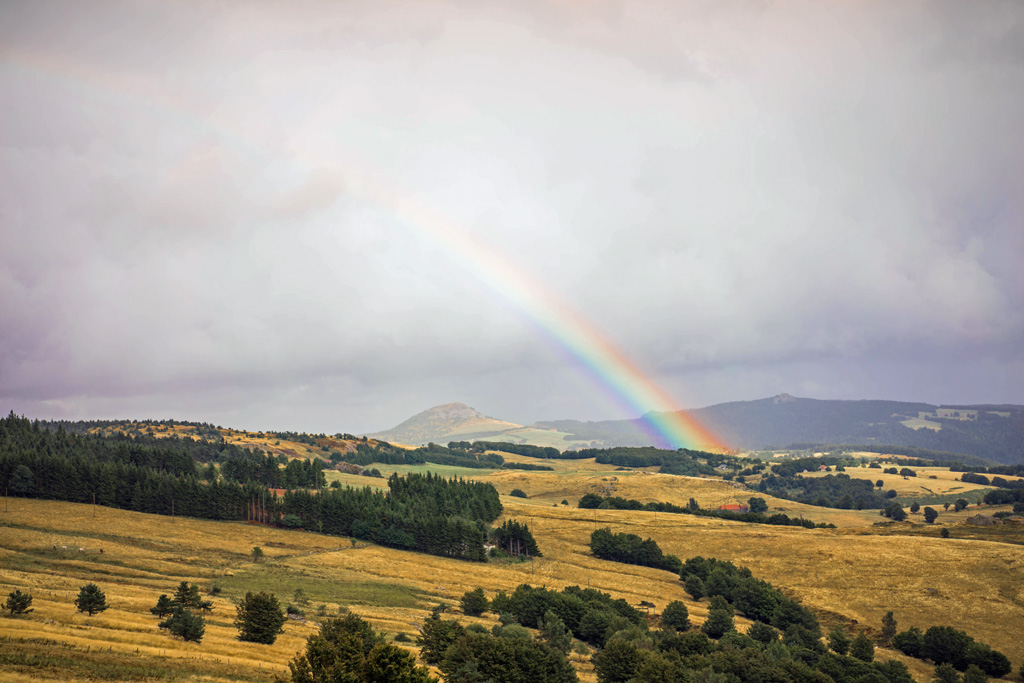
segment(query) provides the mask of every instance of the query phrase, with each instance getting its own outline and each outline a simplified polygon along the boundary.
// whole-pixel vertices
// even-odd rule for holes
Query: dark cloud
[[[576,3],[274,3],[154,5],[134,2],[7,4],[0,18],[0,403],[36,416],[172,416],[248,426],[357,431],[382,429],[431,404],[459,400],[509,420],[622,415],[551,335],[509,297],[509,283],[494,279],[485,252],[497,255],[545,293],[583,315],[687,406],[788,392],[815,396],[1021,402],[1024,280],[1018,259],[1024,251],[1024,61],[1024,8],[1010,1],[991,3],[599,3],[584,10]]]

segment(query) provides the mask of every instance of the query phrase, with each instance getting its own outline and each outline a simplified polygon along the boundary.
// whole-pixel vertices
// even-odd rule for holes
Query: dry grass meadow
[[[248,525],[155,516],[83,505],[11,498],[0,520],[0,596],[16,588],[33,593],[35,612],[15,618],[0,616],[0,682],[39,680],[274,680],[314,630],[319,605],[330,615],[345,607],[392,634],[415,635],[418,626],[437,602],[455,603],[465,591],[482,585],[489,595],[526,583],[554,588],[590,585],[631,601],[650,600],[659,610],[672,600],[683,600],[698,624],[707,614],[707,601],[693,602],[672,573],[597,560],[586,549],[590,533],[600,525],[653,538],[667,551],[684,559],[698,554],[730,559],[796,596],[827,619],[876,630],[885,611],[892,608],[901,627],[952,624],[1006,653],[1018,668],[1024,656],[1024,533],[987,540],[957,538],[962,524],[948,517],[954,538],[939,539],[936,528],[910,524],[875,527],[877,511],[830,511],[768,498],[770,506],[842,526],[835,531],[763,526],[681,515],[574,508],[579,496],[588,491],[683,504],[692,496],[705,507],[745,500],[752,494],[723,481],[621,471],[589,461],[553,461],[554,472],[458,471],[494,484],[503,495],[507,516],[529,522],[545,556],[532,562],[477,564],[353,543],[348,539]],[[308,599],[307,622],[290,621],[273,647],[235,641],[233,602],[249,590],[271,590],[286,604],[299,587]],[[182,579],[220,590],[202,644],[183,643],[160,631],[148,609]],[[81,584],[96,582],[106,593],[112,609],[90,618],[75,611],[72,602]],[[931,681],[930,666],[881,649],[878,656],[902,658],[920,682]],[[345,483],[381,485],[383,481],[333,473]],[[252,546],[261,546],[267,557],[257,564],[250,559]],[[590,664],[578,664],[583,681],[595,681]],[[522,488],[531,499],[508,497],[512,488]],[[474,622],[496,624],[491,614]]]
[[[961,473],[951,472],[947,468],[929,467],[913,467],[918,476],[905,478],[897,474],[885,474],[882,469],[859,468],[847,468],[845,473],[852,478],[862,479],[874,482],[883,481],[882,491],[894,489],[903,500],[918,497],[923,499],[940,496],[961,496],[972,493],[971,498],[992,489],[993,487],[957,481]],[[813,472],[801,475],[807,477],[821,477],[835,473],[823,472]],[[1015,477],[1003,477],[1009,479],[1018,479]]]

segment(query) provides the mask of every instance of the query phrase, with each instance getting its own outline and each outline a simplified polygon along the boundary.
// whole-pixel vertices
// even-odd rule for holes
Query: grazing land
[[[1024,654],[1018,628],[1024,619],[1024,533],[1010,531],[982,540],[959,520],[974,510],[939,515],[953,538],[940,538],[936,526],[905,523],[876,526],[878,511],[831,510],[765,497],[772,509],[798,513],[842,527],[832,530],[763,526],[676,514],[575,508],[577,499],[588,491],[681,505],[694,496],[705,508],[745,500],[753,494],[731,482],[618,469],[589,460],[552,460],[553,472],[494,471],[426,465],[419,468],[491,482],[502,495],[521,488],[530,498],[502,497],[506,517],[528,523],[545,556],[526,562],[474,563],[395,550],[342,538],[247,524],[166,517],[78,504],[11,498],[0,522],[0,591],[27,590],[34,594],[34,612],[18,617],[0,616],[0,681],[173,678],[186,672],[198,680],[274,680],[315,629],[318,609],[327,615],[349,608],[390,633],[414,636],[434,604],[455,604],[465,591],[482,586],[489,596],[523,583],[554,588],[576,585],[598,588],[635,605],[646,599],[659,611],[671,600],[683,600],[696,623],[707,617],[707,601],[692,601],[671,572],[598,560],[586,549],[591,531],[599,527],[651,537],[667,552],[684,559],[697,555],[730,559],[803,601],[826,620],[877,630],[885,611],[893,609],[901,629],[950,623],[1007,654],[1018,667]],[[273,646],[238,642],[232,623],[235,603],[249,590],[270,590],[286,604],[302,589],[307,622],[290,620]],[[159,630],[148,607],[182,580],[196,582],[207,592],[218,588],[202,644],[184,643]],[[90,618],[75,611],[72,602],[79,586],[95,581],[107,594],[111,609]],[[919,681],[931,680],[931,666],[882,649],[879,657],[902,659]],[[383,480],[331,473],[347,483],[379,485]],[[582,680],[595,680],[589,662],[576,662]],[[463,620],[493,626],[495,614]],[[265,559],[254,563],[250,554],[254,545],[263,548]],[[413,466],[380,466],[383,472],[409,470]],[[740,631],[750,624],[739,618]]]

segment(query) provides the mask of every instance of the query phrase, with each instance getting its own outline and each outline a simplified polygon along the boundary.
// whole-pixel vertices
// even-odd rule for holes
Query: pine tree
[[[562,620],[553,611],[548,610],[539,624],[542,639],[552,648],[567,655],[572,642],[572,635]]]
[[[463,612],[468,616],[480,616],[488,609],[489,603],[482,588],[478,588],[471,591],[467,591],[462,597],[460,601]]]
[[[239,630],[238,640],[266,644],[273,644],[278,634],[282,633],[286,618],[275,595],[264,592],[255,593],[247,592],[242,602],[237,608],[237,613],[234,624]]]
[[[961,677],[954,667],[949,663],[947,662],[936,666],[935,671],[934,683],[961,683]]]
[[[845,628],[836,625],[828,634],[828,640],[829,648],[839,655],[846,655],[849,651],[851,643],[851,639]]]
[[[205,631],[205,623],[203,617],[190,610],[178,606],[166,620],[157,625],[161,628],[166,628],[174,636],[182,638],[184,641],[201,642]]]
[[[151,613],[159,617],[164,617],[173,613],[175,605],[171,599],[165,594],[161,594],[155,606],[150,609]]]
[[[74,603],[79,612],[87,613],[90,617],[109,608],[109,605],[107,605],[105,595],[97,585],[90,583],[81,587],[79,594]]]
[[[709,611],[708,617],[701,628],[702,632],[709,637],[716,639],[728,632],[734,630],[734,625],[733,618],[728,610],[714,608]]]
[[[670,629],[677,631],[685,631],[689,628],[688,611],[684,603],[680,601],[671,601],[665,608],[661,616],[661,624],[663,628]]]
[[[684,587],[687,593],[695,600],[699,600],[705,596],[705,589],[704,584],[700,577],[695,574],[688,574],[684,583]]]
[[[893,611],[889,610],[882,619],[882,625],[880,637],[880,642],[887,647],[897,632],[897,623]]]
[[[874,657],[874,645],[864,632],[861,632],[853,641],[850,647],[850,655],[865,662],[871,662]]]
[[[9,610],[12,616],[20,614],[25,614],[34,611],[31,609],[32,597],[30,594],[25,594],[21,593],[20,589],[17,589],[10,593],[3,607]]]
[[[183,609],[208,611],[212,611],[212,602],[202,600],[197,585],[182,581],[176,589],[172,603],[173,606],[179,606]]]

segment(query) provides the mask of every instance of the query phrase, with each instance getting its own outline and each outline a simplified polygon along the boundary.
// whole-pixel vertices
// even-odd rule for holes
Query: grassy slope
[[[852,478],[863,479],[874,482],[883,481],[882,491],[895,490],[903,501],[917,500],[923,504],[929,504],[953,501],[961,497],[973,502],[981,498],[986,492],[996,487],[986,486],[958,481],[961,473],[948,471],[948,468],[930,467],[912,467],[918,476],[905,478],[897,474],[885,474],[882,469],[859,468],[847,468],[846,473]],[[807,477],[821,477],[836,473],[822,472],[813,472],[801,475]],[[1009,480],[1019,480],[1021,477],[1005,476]]]
[[[707,603],[688,600],[675,576],[667,572],[600,561],[587,554],[586,543],[596,525],[653,537],[667,551],[684,558],[699,554],[731,559],[802,599],[808,605],[876,629],[885,610],[894,609],[901,628],[951,623],[1005,652],[1019,667],[1024,649],[1016,634],[1024,617],[1024,546],[976,540],[939,539],[931,527],[914,527],[927,535],[906,535],[906,525],[874,530],[877,513],[823,510],[769,498],[769,504],[846,526],[838,530],[809,530],[748,525],[680,515],[578,509],[559,505],[562,498],[574,503],[586,491],[610,490],[617,496],[685,503],[692,495],[706,507],[748,498],[750,494],[722,481],[620,471],[591,461],[550,461],[556,472],[531,472],[463,470],[449,473],[489,480],[503,493],[522,487],[532,499],[503,498],[508,516],[529,522],[546,556],[528,564],[475,564],[351,543],[346,539],[246,525],[161,517],[73,504],[10,499],[10,511],[0,517],[0,596],[17,587],[35,594],[35,613],[15,619],[0,616],[0,680],[170,678],[187,670],[206,680],[267,680],[281,672],[314,626],[290,621],[274,647],[234,641],[233,604],[246,590],[272,589],[286,603],[300,586],[314,605],[324,603],[332,614],[343,604],[389,631],[413,634],[431,605],[442,599],[454,602],[465,591],[482,585],[490,594],[525,582],[555,588],[573,584],[596,587],[635,603],[649,599],[660,609],[671,600],[683,599],[697,623],[705,617]],[[202,645],[180,643],[159,631],[147,609],[183,579],[222,587]],[[93,580],[105,590],[113,609],[91,618],[74,612],[72,602],[79,586]],[[930,680],[930,667],[907,659],[919,681]],[[252,564],[248,552],[257,544],[268,554],[265,563]],[[384,482],[353,476],[358,484]],[[587,664],[583,666],[584,680],[594,680]]]

